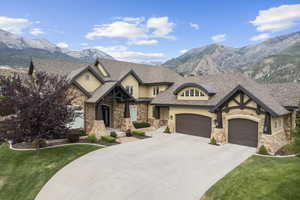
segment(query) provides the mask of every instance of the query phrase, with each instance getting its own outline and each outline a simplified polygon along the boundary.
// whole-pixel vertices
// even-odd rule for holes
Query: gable
[[[221,100],[211,111],[214,112],[221,110],[225,111],[229,109],[233,109],[237,108],[242,109],[248,108],[246,109],[252,109],[259,113],[265,112],[265,111],[269,113],[274,117],[278,116],[278,114],[271,109],[263,102],[247,90],[240,85],[239,85],[234,89]],[[230,107],[229,103],[230,104],[232,105]]]
[[[100,62],[96,62],[96,64],[95,65],[100,72],[102,76],[107,77],[109,76],[108,72],[106,70]]]
[[[86,71],[84,72],[78,76],[75,80],[80,86],[86,90],[86,91],[91,92],[95,91],[96,89],[102,85],[102,83],[96,78],[94,74],[93,75],[90,71]]]
[[[139,96],[139,82],[132,74],[128,74],[121,82],[121,85],[125,88],[130,87],[128,86],[133,87],[133,91],[132,95],[134,98],[138,98]]]

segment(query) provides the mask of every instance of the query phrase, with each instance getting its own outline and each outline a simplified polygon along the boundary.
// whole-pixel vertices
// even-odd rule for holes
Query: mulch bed
[[[119,144],[118,142],[112,143],[107,142],[102,140],[100,140],[96,143],[92,143],[90,142],[86,139],[81,139],[76,143],[82,143],[93,144],[97,144],[106,146],[110,146]],[[19,149],[30,149],[34,148],[31,143],[25,142],[21,142],[23,143],[17,143],[12,145],[14,148]],[[77,144],[75,143],[71,143],[66,140],[61,141],[48,143],[47,147],[60,145],[67,144]]]

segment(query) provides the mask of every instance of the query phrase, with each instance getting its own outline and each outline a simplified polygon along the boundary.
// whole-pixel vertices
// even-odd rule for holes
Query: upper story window
[[[153,96],[157,96],[158,95],[160,91],[159,86],[155,86],[154,88],[153,86]]]
[[[85,80],[88,80],[86,81],[90,80],[90,75],[88,74],[85,75]]]
[[[133,86],[126,86],[126,88],[127,92],[131,95],[133,95]]]

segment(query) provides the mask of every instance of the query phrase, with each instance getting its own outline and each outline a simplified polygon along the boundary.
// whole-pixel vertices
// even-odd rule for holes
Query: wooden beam
[[[124,118],[130,118],[130,114],[129,105],[129,101],[126,101],[125,104],[124,114]]]
[[[266,134],[271,135],[272,132],[271,127],[271,116],[267,111],[265,114],[264,126],[264,130],[262,131]]]

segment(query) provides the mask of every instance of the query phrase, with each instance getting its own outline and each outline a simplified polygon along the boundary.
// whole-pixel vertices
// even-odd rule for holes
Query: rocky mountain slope
[[[202,74],[209,74],[217,72],[240,71],[261,82],[275,82],[300,81],[300,32],[293,33],[273,38],[265,41],[261,43],[240,48],[235,48],[217,44],[208,45],[203,47],[192,49],[180,56],[164,63],[164,65],[173,69],[180,73],[185,74],[201,75]]]
[[[0,29],[0,65],[17,66],[28,66],[31,57],[44,58],[53,59],[57,59],[69,61],[82,62],[87,62],[89,63],[94,62],[97,57],[102,58],[114,59],[111,56],[99,50],[95,49],[85,49],[80,51],[76,51],[68,49],[63,49],[50,42],[46,39],[27,39]]]

